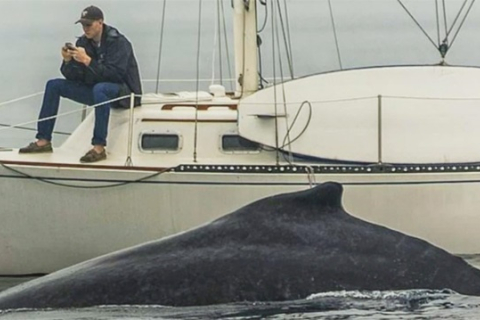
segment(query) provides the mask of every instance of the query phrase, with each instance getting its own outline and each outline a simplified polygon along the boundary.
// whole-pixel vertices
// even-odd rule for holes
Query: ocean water
[[[74,23],[83,8],[93,3],[104,10],[107,23],[116,27],[133,42],[146,93],[156,91],[162,16],[163,0],[33,0],[0,0],[0,38],[3,44],[0,53],[0,147],[20,147],[33,140],[35,124],[45,83],[48,79],[60,77],[60,48],[64,42],[73,42],[81,33],[80,27]],[[336,48],[327,0],[287,0],[295,77],[338,69],[385,65],[432,64],[440,62],[439,54],[395,0],[331,0],[340,51],[341,67]],[[460,295],[447,290],[441,291],[416,290],[396,292],[337,292],[314,296],[298,301],[258,303],[240,303],[206,307],[174,308],[159,306],[111,306],[65,310],[17,310],[0,312],[0,319],[264,319],[480,319],[480,298]],[[199,54],[199,89],[206,90],[208,85],[230,77],[224,49],[222,67],[224,73],[220,74],[218,46],[215,40],[217,2],[213,0],[176,0],[167,2],[159,82],[160,91],[194,90],[197,85],[197,54]],[[480,5],[474,5],[447,58],[449,64],[480,66],[480,38],[477,33],[480,19]],[[404,2],[435,41],[436,29],[434,1],[405,0]],[[270,79],[273,75],[272,28],[268,22],[262,35],[262,58],[263,76]],[[55,134],[54,144],[59,145],[78,124],[81,117],[80,113],[58,118],[56,130],[65,134]],[[230,55],[233,51],[230,0],[224,0]],[[463,2],[459,0],[447,0],[447,21],[451,24]],[[29,279],[27,278],[0,278],[0,291]],[[80,109],[77,104],[62,100],[61,113]],[[480,268],[480,255],[464,256],[468,262]],[[24,124],[30,130],[6,128],[5,126]],[[288,77],[284,51],[282,48],[283,74]],[[266,9],[259,7],[259,21],[263,21]],[[200,26],[201,33],[199,53],[197,31]],[[223,81],[228,90],[232,82]],[[202,11],[199,19],[200,2]]]

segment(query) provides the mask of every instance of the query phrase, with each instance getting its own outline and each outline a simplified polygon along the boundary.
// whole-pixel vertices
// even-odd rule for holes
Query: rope
[[[145,177],[134,180],[126,181],[128,180],[121,181],[121,182],[108,185],[96,186],[82,186],[63,183],[55,182],[45,178],[36,177],[20,171],[13,168],[4,164],[4,163],[0,162],[0,165],[6,169],[19,175],[27,178],[36,180],[45,183],[52,185],[71,188],[84,189],[100,189],[116,187],[127,185],[129,184],[141,182],[160,175],[173,169],[173,167],[167,168],[150,175],[145,176]]]
[[[223,20],[223,28],[224,40],[226,51],[227,63],[229,75],[230,80],[229,78],[228,80],[230,84],[230,87],[231,91],[234,91],[233,87],[234,85],[234,78],[232,75],[232,64],[230,60],[229,46],[227,34],[227,29],[226,25],[225,12],[223,4],[223,1],[220,1],[221,8]]]
[[[267,23],[268,17],[268,6],[265,2],[265,4],[261,2],[262,6],[263,4],[265,8],[264,20],[262,26],[259,30],[257,28],[257,34],[258,34],[264,31],[265,28]]]
[[[163,0],[163,7],[162,11],[161,28],[160,34],[159,49],[158,62],[157,71],[157,75],[156,92],[158,95],[159,89],[159,84],[160,74],[161,62],[162,50],[163,46],[164,30],[165,15],[166,7],[167,0]]]
[[[443,0],[443,10],[444,20],[445,34],[446,36],[444,40],[447,45],[448,45],[448,31],[447,22],[446,5],[445,0]]]
[[[239,96],[238,99],[242,99],[244,92],[245,77],[246,69],[245,70],[246,60],[245,55],[246,51],[245,47],[246,45],[246,41],[245,37],[242,37],[242,51],[243,49],[242,56],[242,72],[240,76],[244,77],[243,78],[240,82],[241,91]],[[244,8],[243,17],[243,26],[242,35],[246,34],[246,16],[245,12],[246,8]],[[244,2],[245,7],[249,4]]]
[[[293,66],[291,56],[291,44],[288,43],[287,35],[286,32],[283,20],[282,10],[280,4],[281,3],[277,0],[278,14],[278,15],[282,29],[282,33],[288,62],[291,79],[294,79],[293,68]],[[276,31],[277,35],[277,40],[278,44],[277,45],[279,46],[280,41],[278,38],[278,31]],[[280,48],[278,48],[279,52],[279,56],[281,57],[280,52]],[[282,82],[284,81],[283,74],[282,75]],[[280,68],[282,71],[282,66]]]
[[[264,30],[266,26],[268,19],[268,4],[265,2],[260,1],[260,2],[265,8],[265,15],[262,27],[258,30],[257,28],[257,39],[258,39],[257,43],[258,51],[257,49],[258,65],[258,73],[260,81],[259,82],[259,88],[262,89],[264,88],[264,83],[268,85],[268,81],[265,80],[263,76],[263,72],[262,55],[261,49],[262,41],[260,35]]]
[[[308,101],[304,101],[301,105],[296,114],[291,124],[288,128],[287,133],[283,141],[283,145],[279,148],[282,149],[288,144],[285,144],[287,139],[286,138],[287,136],[293,128],[295,123],[296,122],[301,111],[304,106],[307,105],[309,106],[309,114],[307,122],[302,130],[295,138],[290,140],[290,136],[289,139],[288,146],[289,146],[294,142],[297,140],[304,134],[310,123],[312,118],[313,110],[311,103]]]
[[[196,82],[196,99],[195,103],[198,107],[199,96],[198,98],[199,86],[199,80],[198,82],[200,71],[200,59],[201,37],[201,31],[202,5],[203,1],[201,0],[199,2],[198,26],[197,42],[196,77],[197,81]],[[197,163],[197,153],[198,131],[198,108],[195,108],[195,115],[194,136],[194,140],[193,161]]]
[[[315,104],[320,104],[335,103],[353,101],[357,101],[373,99],[378,99],[378,95],[376,96],[367,96],[363,97],[347,98],[342,99],[322,100],[310,101],[310,103]],[[275,102],[250,102],[248,103],[242,102],[243,105],[275,105]],[[293,104],[299,104],[303,102],[301,101],[295,101],[291,102],[287,102],[286,104],[288,105]],[[443,100],[443,98],[431,98],[434,99]],[[472,97],[473,100],[480,100],[480,98],[473,99]]]
[[[451,26],[447,33],[446,37],[447,39],[453,29],[458,19],[463,11],[464,8],[467,2],[467,0],[464,0],[464,1],[461,7],[454,20],[454,21]]]
[[[0,108],[13,103],[24,100],[30,98],[40,95],[41,95],[45,92],[41,91],[43,92],[40,92],[25,96],[11,100],[0,103]]]
[[[258,47],[257,53],[258,61],[258,73],[260,81],[259,82],[259,88],[263,89],[264,87],[264,83],[268,85],[268,81],[263,77],[263,66],[262,59],[261,44],[261,39],[259,35],[256,36],[260,39],[260,42],[257,47]]]
[[[449,30],[448,26],[446,4],[445,0],[442,0],[443,12],[443,19],[445,30],[445,37],[442,43],[440,43],[440,24],[439,9],[438,0],[435,1],[436,14],[437,24],[437,29],[438,45],[434,43],[434,42],[428,34],[410,12],[402,2],[401,0],[396,0],[403,8],[416,24],[424,34],[441,54],[442,56],[442,61],[453,44],[472,8],[476,0],[472,0],[469,7],[462,20],[459,27],[452,40],[449,45],[449,36],[457,22],[462,13],[467,2],[467,0],[464,1],[453,22]]]
[[[13,126],[6,124],[1,124],[0,122],[0,127],[6,127],[19,129],[31,131],[37,131],[37,129],[28,127],[18,126]],[[58,131],[53,131],[54,134],[65,135],[71,135],[71,133]]]
[[[476,101],[480,100],[480,98],[452,98],[444,97],[446,98],[426,97],[417,97],[397,96],[383,96],[382,94],[382,98],[386,98],[403,99],[422,100],[440,100],[459,101]]]
[[[276,22],[275,15],[276,17],[275,10],[275,5],[272,0],[272,23],[271,21],[272,27],[272,54],[273,56],[272,60],[273,64],[273,78],[275,79],[273,83],[274,97],[275,120],[275,140],[276,160],[276,164],[279,165],[279,160],[280,162],[278,147],[279,147],[279,143],[278,128],[277,105],[277,97],[276,74],[276,62],[275,55],[276,51],[275,44],[275,36]]]
[[[52,116],[40,119],[26,122],[15,125],[11,125],[1,128],[0,127],[0,131],[17,127],[19,127],[31,124],[35,124],[35,123],[49,120],[54,119],[58,117],[64,116],[80,112],[83,112],[83,109],[78,109],[80,110],[76,110],[59,114]],[[130,95],[126,95],[126,96],[119,97],[111,100],[87,107],[86,110],[93,109],[99,106],[106,104],[124,99],[130,97]]]
[[[307,177],[309,184],[310,188],[312,188],[317,184],[316,182],[315,171],[313,167],[307,165],[306,167],[305,165],[305,170],[307,173]]]
[[[424,34],[438,51],[439,48],[438,47],[431,38],[428,34],[418,22],[413,16],[410,12],[401,1],[402,0],[397,0],[397,1],[403,8],[412,19],[414,22]]]
[[[450,44],[450,46],[452,46],[463,25],[471,10],[476,0],[473,0],[470,5],[459,27],[452,40]]]
[[[218,46],[219,54],[219,66],[220,78],[220,82],[223,86],[223,74],[222,61],[223,63],[222,48],[221,30],[220,25],[220,2],[223,0],[218,0],[217,3],[217,7],[218,31],[218,42],[219,48]]]
[[[339,62],[340,69],[343,70],[343,68],[340,51],[339,47],[338,38],[336,30],[336,26],[334,18],[333,11],[331,3],[331,0],[328,1],[329,6],[330,14],[332,25],[334,36],[337,53],[337,55]]]
[[[215,16],[213,20],[214,22],[213,42],[212,59],[212,76],[210,84],[213,85],[215,82],[215,70],[216,52],[217,42],[219,43],[219,53],[220,55],[221,47],[221,41],[220,41],[216,41],[220,39],[219,18],[219,0],[217,0],[217,9],[215,12]],[[220,69],[221,67],[221,58],[219,58],[220,62]],[[221,74],[220,77],[221,79]]]
[[[276,36],[279,61],[279,65],[281,82],[282,94],[283,110],[285,115],[288,113],[287,112],[286,97],[284,83],[283,66],[281,54],[280,45],[279,33],[278,28],[275,28],[275,36]],[[290,158],[288,162],[293,162],[293,158],[292,153],[290,146],[290,138],[288,130],[285,139],[289,140],[288,146],[289,148],[288,153]],[[278,1],[277,2],[279,13],[279,17],[280,21],[282,21],[281,8]],[[288,120],[286,116],[285,116],[285,125],[288,129]],[[285,41],[285,34],[283,26],[283,22],[282,24],[282,30],[284,37]],[[271,18],[276,20],[276,16],[274,14]],[[275,112],[277,117],[277,108],[275,105]],[[287,54],[287,60],[288,58],[288,47],[286,47]],[[288,45],[285,43],[286,46]],[[292,72],[294,71],[290,70]]]
[[[440,28],[440,22],[439,11],[438,0],[435,0],[436,19],[437,35],[437,46],[439,47],[441,43]]]
[[[286,20],[287,34],[289,47],[290,53],[291,65],[291,69],[292,79],[294,79],[294,73],[293,62],[294,62],[291,38],[290,29],[289,19],[288,12],[287,4],[286,0],[284,0],[285,16]]]
[[[436,97],[418,97],[396,96],[386,96],[382,95],[382,98],[400,99],[423,100],[430,100],[453,101],[480,101],[480,97],[478,98],[452,98],[444,97],[440,98]],[[358,101],[376,99],[378,99],[378,96],[364,96],[366,97],[347,98],[343,99],[323,100],[317,100],[309,101],[310,104],[329,104],[345,102]],[[242,102],[243,105],[274,105],[274,102],[257,102],[259,103],[250,102],[248,103]],[[287,105],[297,105],[303,102],[299,101],[286,102]]]

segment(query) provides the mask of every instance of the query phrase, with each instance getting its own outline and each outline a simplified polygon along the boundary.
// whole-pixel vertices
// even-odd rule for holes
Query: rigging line
[[[291,64],[292,76],[292,80],[294,77],[294,62],[292,46],[291,37],[289,20],[288,11],[286,0],[284,0],[285,15],[286,21],[287,33],[289,48],[290,52]]]
[[[200,59],[201,37],[201,31],[202,5],[203,1],[199,0],[199,6],[198,25],[197,46],[196,77],[197,81],[196,82],[196,102],[195,115],[194,136],[194,140],[193,161],[197,163],[197,153],[198,131],[198,116],[199,86],[200,80],[199,82],[200,76]]]
[[[230,59],[229,47],[227,33],[226,21],[225,16],[225,12],[223,4],[223,1],[220,1],[221,8],[223,21],[223,28],[224,40],[226,51],[227,63],[227,67],[229,75],[229,79],[230,87],[231,91],[234,91],[233,86],[235,80],[232,74],[232,65]],[[234,80],[232,82],[231,78],[232,79]]]
[[[260,81],[259,84],[259,86],[262,90],[264,87],[263,83],[267,83],[269,82],[265,80],[263,76],[263,66],[262,59],[261,46],[258,46],[258,50],[257,54],[258,58],[258,66],[259,68],[258,73]]]
[[[446,5],[445,0],[442,0],[443,4],[444,25],[445,29],[445,37],[444,41],[448,46],[448,25],[447,27],[448,22],[447,22]]]
[[[331,21],[334,34],[335,43],[336,47],[339,64],[341,70],[343,70],[343,68],[341,56],[339,47],[338,38],[337,34],[335,21],[334,18],[333,11],[331,3],[331,0],[328,1],[329,6]]]
[[[285,48],[287,58],[291,79],[293,79],[293,70],[292,63],[290,55],[288,40],[287,39],[285,27],[283,19],[282,11],[279,0],[276,1],[277,4],[278,10],[278,16],[282,30],[282,32]],[[277,39],[278,43],[278,47],[281,40]],[[282,82],[284,81],[283,77],[283,73],[282,74]],[[272,19],[276,19],[275,15]],[[281,72],[284,72],[283,71],[281,66]],[[279,50],[279,55],[280,53],[280,48],[278,48]]]
[[[331,103],[335,103],[353,101],[370,100],[374,99],[378,99],[378,95],[376,96],[366,96],[350,98],[335,99],[327,100],[319,100],[309,101],[312,103],[318,104]],[[257,102],[259,103],[253,102],[243,102],[243,105],[267,105],[274,104],[271,102]],[[475,99],[471,98],[459,98],[455,100],[480,100],[480,98]],[[294,101],[286,103],[289,105],[292,104],[298,104],[302,102],[300,101]],[[432,99],[442,100],[445,98],[433,98]],[[416,99],[416,96],[411,98]],[[381,96],[384,97],[390,97],[388,96]],[[275,79],[272,80],[275,81]]]
[[[127,96],[123,96],[113,99],[97,104],[90,106],[84,109],[75,110],[63,113],[48,117],[35,120],[8,126],[4,127],[5,128],[0,128],[0,131],[17,127],[33,124],[44,121],[54,119],[71,114],[82,112],[85,110],[93,109],[99,106],[109,103],[117,101],[130,97],[130,95],[125,95]]]
[[[440,22],[439,11],[438,0],[435,0],[436,19],[437,35],[437,43],[438,47],[439,47],[441,43],[440,28]]]
[[[283,66],[281,54],[279,31],[277,27],[275,30],[275,34],[277,42],[279,63],[281,82],[282,95],[283,109],[285,116],[285,127],[288,128],[287,110],[286,97],[284,83]],[[289,163],[293,162],[293,157],[291,149],[291,144],[290,133],[289,130],[284,138],[288,140],[288,144],[289,150],[288,149],[289,158]],[[282,20],[281,13],[280,14],[281,8],[279,5],[279,1],[277,1],[279,12],[278,19]],[[272,19],[277,19],[277,15],[272,15]],[[282,31],[284,31],[283,24],[282,25]],[[285,33],[282,34],[285,36]],[[288,51],[288,48],[285,50]]]
[[[162,18],[161,21],[160,39],[159,44],[158,62],[157,69],[157,75],[156,92],[158,95],[159,89],[160,70],[161,68],[161,59],[163,46],[164,30],[165,16],[166,6],[167,0],[163,0]]]
[[[289,126],[287,130],[287,134],[293,129],[294,125],[297,120],[299,116],[301,111],[305,105],[308,105],[309,109],[309,113],[306,124],[305,125],[299,134],[294,138],[289,141],[288,144],[291,144],[297,140],[303,135],[310,124],[312,118],[313,110],[312,104],[307,100],[303,101],[298,110],[291,125]],[[286,138],[285,136],[282,146],[279,148],[283,148],[288,145],[286,143]]]
[[[0,107],[3,107],[9,104],[11,104],[20,101],[30,98],[40,95],[44,94],[43,90],[42,92],[39,92],[25,96],[18,98],[7,101],[0,103]]]
[[[213,19],[214,23],[214,30],[213,35],[214,35],[213,39],[212,58],[212,77],[210,83],[212,86],[215,82],[215,66],[216,54],[217,40],[220,38],[218,30],[218,13],[219,15],[218,8],[218,1],[220,0],[217,0],[217,9],[215,12],[215,18]]]
[[[404,96],[396,96],[382,95],[382,98],[402,99],[419,100],[429,100],[448,101],[479,101],[480,99],[480,98],[463,98],[443,97],[424,97]]]
[[[218,30],[218,42],[219,58],[219,62],[220,82],[222,86],[223,84],[223,71],[222,64],[223,60],[222,49],[222,41],[221,34],[220,21],[221,23],[220,14],[220,2],[223,0],[218,0],[217,3],[217,17],[218,19],[217,24]]]
[[[462,5],[453,22],[450,28],[447,33],[446,37],[448,37],[456,24],[458,19],[463,11],[467,2],[467,0],[464,0],[463,4]]]
[[[258,30],[257,28],[257,34],[263,32],[267,24],[268,20],[268,4],[264,4],[265,9],[264,20],[262,27]],[[257,12],[258,14],[258,9]]]
[[[243,3],[243,20],[242,41],[242,72],[241,77],[242,75],[240,97],[238,97],[238,100],[242,98],[245,92],[246,70],[246,37],[245,37],[247,25],[246,21],[247,19],[247,15],[248,9],[247,7],[249,4],[248,0],[244,0]],[[257,0],[252,0],[255,1]]]
[[[35,128],[26,127],[22,126],[12,126],[8,124],[4,124],[0,123],[0,127],[7,127],[12,128],[25,130],[32,131],[37,131],[37,129]],[[71,133],[58,131],[54,131],[51,133],[62,135],[71,135]]]
[[[129,181],[125,180],[120,182],[107,185],[95,186],[84,186],[62,183],[52,181],[47,178],[42,178],[33,176],[15,169],[10,166],[5,165],[3,162],[0,162],[0,165],[6,169],[19,175],[27,178],[32,179],[52,185],[71,188],[84,189],[100,189],[116,187],[127,185],[134,183],[142,182],[146,180],[150,179],[172,170],[175,167],[166,168],[153,174],[145,176],[145,177]]]
[[[460,24],[458,29],[453,38],[450,44],[450,48],[452,46],[463,25],[471,10],[476,0],[473,0],[470,5],[463,19]]]
[[[273,67],[273,77],[274,103],[275,125],[274,123],[275,135],[275,139],[276,161],[276,165],[279,165],[280,159],[279,148],[278,150],[279,142],[278,128],[277,105],[277,97],[276,74],[276,63],[275,58],[276,54],[275,43],[275,34],[276,22],[275,15],[276,17],[275,11],[275,7],[274,0],[270,3],[272,4],[272,17],[271,21],[272,29],[272,51],[273,59],[272,57]]]
[[[401,1],[402,0],[397,0],[397,1],[403,8],[411,18],[414,22],[424,34],[434,46],[437,50],[439,49],[438,47],[428,34],[414,17]]]

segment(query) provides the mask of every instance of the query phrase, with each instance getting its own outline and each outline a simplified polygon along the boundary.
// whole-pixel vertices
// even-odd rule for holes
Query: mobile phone
[[[66,44],[65,42],[65,47],[69,50],[76,50],[76,48],[72,43],[68,42]]]

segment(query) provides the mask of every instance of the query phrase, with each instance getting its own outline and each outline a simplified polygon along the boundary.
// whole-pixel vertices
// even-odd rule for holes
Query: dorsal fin
[[[325,182],[310,189],[295,193],[292,194],[293,196],[303,203],[308,203],[317,207],[321,207],[342,208],[342,200],[343,188],[341,184],[334,182]]]

